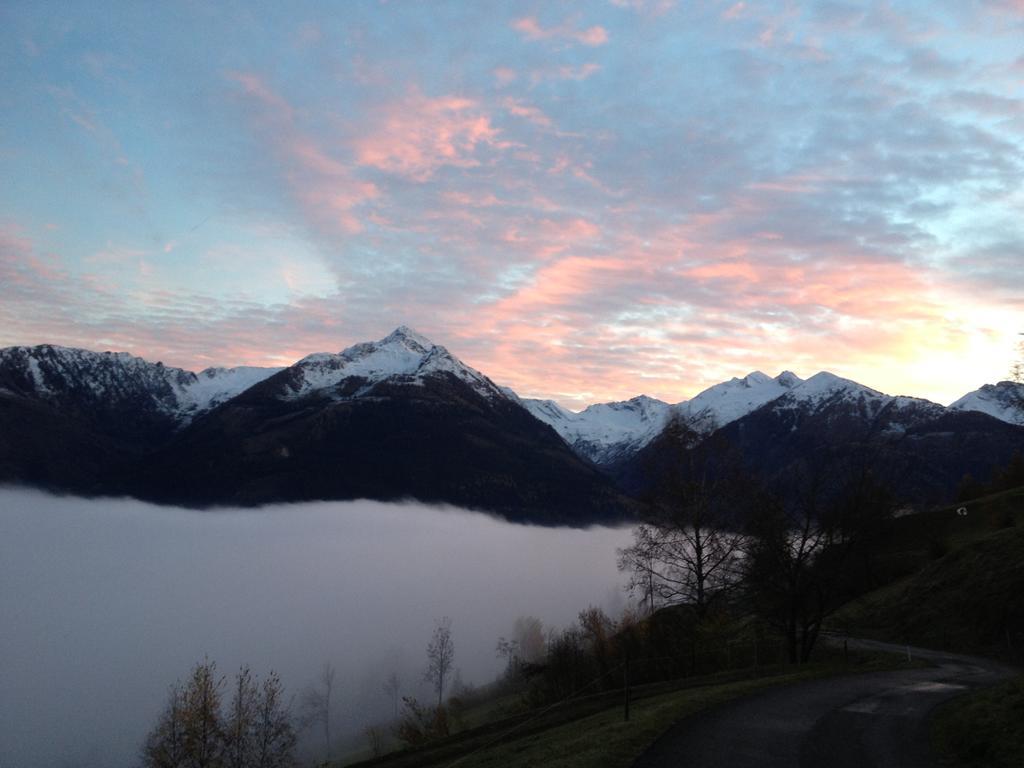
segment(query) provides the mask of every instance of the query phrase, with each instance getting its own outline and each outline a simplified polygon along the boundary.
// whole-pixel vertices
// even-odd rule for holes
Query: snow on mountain
[[[942,406],[920,398],[891,396],[828,372],[820,372],[805,380],[787,370],[773,378],[759,371],[755,371],[742,378],[735,378],[709,387],[690,400],[673,405],[642,396],[628,401],[593,405],[578,413],[565,409],[553,401],[524,399],[520,401],[535,417],[553,427],[576,452],[599,464],[611,463],[641,449],[660,433],[674,412],[705,427],[723,427],[765,406],[783,410],[813,413],[836,407],[857,414],[884,431],[900,433],[911,426],[940,416],[946,409]]]
[[[742,378],[736,378],[714,385],[703,391],[690,400],[679,404],[681,411],[691,418],[699,419],[705,417],[709,417],[718,428],[736,420],[791,391],[802,384],[803,380],[791,372],[786,371],[773,378],[759,371],[755,371]]]
[[[520,403],[536,418],[550,425],[577,453],[599,464],[611,462],[620,456],[640,449],[661,432],[670,417],[672,406],[659,400],[642,395],[627,401],[595,404],[578,413],[566,409],[551,400],[519,399]]]
[[[232,398],[283,369],[247,366],[240,366],[231,368],[213,367],[205,369],[182,385],[177,385],[176,392],[179,404],[177,411],[186,417],[191,417],[210,409]]]
[[[947,411],[945,407],[922,398],[888,395],[853,381],[828,372],[819,372],[793,388],[775,401],[771,407],[783,411],[794,411],[809,415],[828,411],[830,419],[842,414],[854,414],[870,429],[878,429],[882,433],[900,435],[913,426],[938,418]]]
[[[673,405],[642,395],[627,401],[595,404],[577,413],[566,409],[551,400],[524,399],[520,401],[535,417],[553,427],[576,452],[600,464],[607,463],[642,448],[661,432],[674,412],[696,420],[705,420],[718,427],[735,420],[790,391],[803,381],[788,370],[773,378],[755,371],[742,378],[735,378],[708,388],[690,400]]]
[[[520,398],[510,388],[503,388],[506,394],[515,399],[537,419],[550,425],[566,440],[568,435],[573,433],[573,423],[579,418],[579,414],[564,408],[552,400]]]
[[[853,400],[866,397],[872,399],[889,397],[882,393],[853,381],[828,372],[822,371],[812,376],[791,390],[787,399],[788,404],[803,403],[815,406],[838,399]]]
[[[995,385],[987,384],[976,390],[965,395],[950,405],[949,408],[954,410],[979,411],[1011,424],[1024,426],[1024,384],[1007,381],[1002,381]]]
[[[338,353],[318,353],[310,355],[297,362],[292,369],[294,373],[284,397],[288,399],[303,397],[315,392],[337,389],[346,380],[355,379],[360,383],[356,391],[346,392],[345,397],[358,397],[369,393],[376,384],[388,380],[406,384],[422,385],[426,378],[440,374],[449,374],[466,383],[478,393],[488,398],[503,398],[507,395],[484,375],[462,363],[445,349],[405,326],[401,326],[380,341],[358,343]]]
[[[281,369],[249,367],[227,368],[209,368],[197,374],[183,369],[150,362],[127,353],[97,352],[53,345],[41,345],[34,347],[13,347],[0,349],[0,382],[6,391],[53,401],[75,398],[85,403],[101,403],[111,408],[121,401],[141,404],[184,424],[199,414],[238,394]]]

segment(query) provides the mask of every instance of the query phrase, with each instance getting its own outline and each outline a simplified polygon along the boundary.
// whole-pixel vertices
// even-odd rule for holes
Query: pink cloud
[[[362,224],[355,210],[365,203],[378,197],[380,190],[372,183],[356,178],[349,167],[329,155],[308,137],[296,136],[285,148],[297,162],[300,172],[291,174],[296,195],[313,218],[329,227],[333,225],[350,234],[362,231]],[[316,183],[304,184],[304,179],[311,175]]]
[[[414,89],[402,100],[382,107],[361,135],[353,141],[353,148],[359,164],[420,181],[428,180],[441,166],[472,167],[481,164],[476,155],[477,150],[486,146],[499,149],[508,148],[508,144],[499,140],[499,130],[493,126],[490,117],[475,100],[454,96],[429,98]]]
[[[1024,15],[1024,0],[989,0],[983,4],[986,9],[1000,14],[1017,15]]]
[[[609,37],[607,32],[603,27],[595,25],[585,29],[578,29],[570,20],[553,27],[543,27],[535,17],[529,16],[514,20],[510,25],[528,41],[551,40],[549,39],[571,41],[590,46],[600,46],[608,42]]]
[[[455,190],[449,190],[441,194],[442,199],[459,206],[480,207],[493,207],[505,205],[505,203],[491,192],[486,193],[482,195],[475,195]]]
[[[737,2],[728,8],[722,15],[723,18],[730,21],[738,18],[742,16],[746,6],[745,2]]]
[[[569,219],[543,219],[539,221],[531,219],[516,223],[505,230],[500,237],[503,242],[513,247],[520,257],[526,256],[534,263],[550,261],[553,257],[568,253],[578,253],[589,246],[601,236],[601,229],[591,221],[581,218]]]
[[[516,80],[518,76],[517,72],[513,69],[508,67],[497,67],[491,72],[494,76],[496,83],[499,87],[503,87],[507,86]]]
[[[532,87],[544,81],[581,81],[585,80],[601,70],[601,66],[593,62],[588,62],[578,66],[566,65],[551,68],[535,69],[530,72],[530,80]]]
[[[293,120],[294,114],[290,104],[267,85],[263,79],[254,73],[238,71],[230,71],[224,74],[226,78],[239,84],[247,95],[252,97],[266,108],[275,111],[273,118],[280,121],[289,122]]]
[[[719,278],[738,279],[748,282],[758,282],[760,278],[759,272],[753,264],[748,261],[729,261],[697,266],[685,271],[685,275],[698,280],[714,280]]]
[[[638,13],[649,16],[659,16],[671,10],[676,4],[676,0],[611,0],[611,4],[614,6],[631,10]]]
[[[0,228],[0,344],[51,343],[126,351],[194,370],[212,364],[287,364],[314,350],[336,350],[353,342],[380,337],[401,320],[410,322],[486,374],[526,395],[555,396],[570,406],[627,397],[643,392],[675,402],[719,380],[755,369],[793,368],[805,376],[822,367],[889,391],[930,395],[925,378],[898,372],[891,361],[965,355],[982,340],[991,347],[991,300],[979,309],[968,293],[931,272],[900,263],[874,263],[857,254],[837,249],[796,263],[785,255],[786,243],[755,237],[716,242],[721,226],[738,213],[703,217],[686,224],[637,234],[600,231],[587,219],[541,220],[534,229],[543,236],[520,241],[534,257],[535,270],[514,290],[489,302],[429,302],[419,290],[399,310],[393,303],[369,313],[338,296],[300,297],[273,307],[164,289],[114,290],[100,274],[71,275],[15,227]],[[595,240],[611,244],[614,257],[579,254],[575,245],[559,257],[546,259],[532,249],[558,237],[581,246]],[[978,385],[976,369],[942,383],[952,397]],[[306,279],[285,259],[285,278],[300,287]],[[104,253],[111,258],[132,255],[114,248]]]
[[[542,127],[551,127],[553,123],[550,117],[537,107],[512,98],[508,98],[503,101],[503,106],[508,113],[514,116],[519,117]]]
[[[294,108],[257,74],[244,72],[228,72],[228,79],[240,84],[245,95],[256,103],[259,108],[256,125],[265,136],[282,165],[282,172],[294,197],[308,220],[320,230],[330,233],[353,234],[362,231],[361,208],[379,196],[379,189],[372,183],[358,178],[350,166],[333,156],[326,147],[299,128]]]
[[[576,67],[567,66],[561,67],[557,70],[557,74],[560,79],[581,81],[588,78],[597,72],[601,69],[600,65],[590,62]]]

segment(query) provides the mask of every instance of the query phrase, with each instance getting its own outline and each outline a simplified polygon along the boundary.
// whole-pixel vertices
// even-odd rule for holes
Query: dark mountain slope
[[[575,456],[556,434],[506,397],[485,397],[450,372],[436,372],[416,383],[387,380],[374,384],[361,377],[345,378],[335,389],[295,399],[280,396],[292,385],[297,373],[289,368],[196,421],[153,457],[139,483],[131,488],[137,495],[161,501],[194,504],[248,504],[319,499],[373,498],[383,500],[409,498],[491,510],[514,520],[576,524],[625,519],[630,514],[627,502],[602,474]],[[347,400],[345,394],[369,387],[371,392]]]
[[[716,434],[741,456],[749,471],[763,482],[776,486],[794,475],[798,467],[823,467],[822,471],[836,472],[853,462],[864,464],[901,499],[922,505],[949,500],[966,472],[983,482],[1024,446],[1024,429],[976,411],[955,411],[921,399],[889,396],[829,374],[818,374],[787,394],[722,427]],[[650,486],[654,473],[663,471],[664,437],[658,437],[635,456],[611,469],[619,485],[628,493],[642,495]]]

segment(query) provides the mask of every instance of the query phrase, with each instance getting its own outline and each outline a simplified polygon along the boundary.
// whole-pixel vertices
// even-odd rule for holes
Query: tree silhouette
[[[782,487],[758,492],[758,507],[748,526],[744,561],[747,595],[758,614],[785,636],[790,663],[808,662],[825,619],[851,596],[850,566],[856,552],[869,548],[882,533],[884,521],[893,515],[896,501],[873,471],[872,461],[851,465],[818,456],[790,469]]]
[[[1019,341],[1016,346],[1016,352],[1017,356],[1011,365],[1009,376],[1011,381],[1024,385],[1024,341]],[[1024,336],[1024,332],[1020,335]]]
[[[300,707],[302,727],[309,727],[316,724],[322,725],[324,734],[325,756],[325,762],[330,762],[331,735],[330,737],[331,707],[335,677],[335,669],[330,662],[325,662],[321,671],[318,683],[306,688],[303,693]]]
[[[241,668],[232,687],[233,696],[226,715],[221,710],[223,678],[217,676],[215,663],[207,660],[195,666],[186,685],[177,684],[171,687],[166,706],[156,725],[149,733],[142,749],[142,763],[145,768],[284,768],[292,765],[296,737],[280,680],[273,672],[260,684],[245,665]]]
[[[630,574],[630,586],[652,613],[657,604],[691,604],[699,617],[705,616],[713,602],[731,590],[740,580],[738,565],[742,538],[736,530],[742,515],[739,510],[745,499],[745,475],[739,455],[715,432],[713,423],[690,420],[677,414],[670,420],[658,441],[654,464],[651,468],[655,481],[650,497],[651,506],[644,523],[635,529],[633,546],[619,550],[618,568]]]
[[[424,676],[427,681],[431,682],[438,696],[438,708],[442,706],[444,689],[454,661],[454,647],[451,635],[452,620],[446,616],[437,622],[432,638],[427,647],[428,666]]]
[[[385,694],[393,704],[393,717],[397,720],[399,712],[399,705],[400,681],[397,672],[392,671],[384,683],[382,689]]]

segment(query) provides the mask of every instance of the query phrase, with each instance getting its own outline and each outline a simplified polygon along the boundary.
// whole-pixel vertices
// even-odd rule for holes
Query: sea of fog
[[[392,712],[381,685],[392,671],[399,675],[403,693],[429,697],[422,680],[426,647],[438,618],[452,618],[456,665],[464,682],[480,684],[492,680],[502,667],[494,652],[498,636],[509,636],[517,616],[538,616],[549,627],[565,627],[589,604],[620,612],[626,601],[614,551],[631,538],[628,529],[554,529],[514,525],[477,513],[412,503],[328,502],[200,512],[145,504],[134,500],[87,500],[0,488],[0,765],[58,768],[137,765],[139,746],[163,707],[169,686],[187,676],[194,663],[208,657],[227,675],[246,663],[259,675],[276,669],[290,693],[301,694],[328,661],[337,668],[336,732],[354,731]]]

